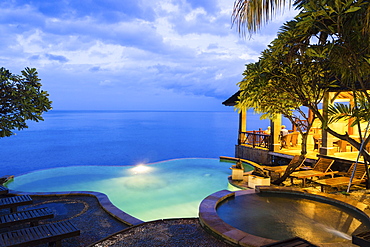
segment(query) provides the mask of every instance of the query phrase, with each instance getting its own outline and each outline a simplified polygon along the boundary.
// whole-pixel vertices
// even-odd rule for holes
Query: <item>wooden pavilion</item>
[[[267,164],[274,164],[279,163],[281,159],[290,159],[295,155],[301,154],[301,139],[299,133],[294,131],[294,127],[290,131],[292,137],[287,141],[289,143],[284,148],[279,137],[282,123],[282,115],[273,121],[270,120],[271,131],[270,135],[264,133],[258,130],[251,130],[247,131],[247,121],[248,119],[247,112],[244,110],[239,113],[239,121],[238,140],[235,149],[235,157],[251,160],[258,163]],[[350,164],[357,159],[358,151],[347,142],[338,139],[321,129],[321,124],[318,119],[310,130],[307,142],[307,153],[306,157],[308,162],[314,162],[319,157],[328,157],[341,161],[339,162]],[[323,112],[327,110],[330,104],[337,102],[347,102],[353,105],[353,96],[351,92],[347,91],[337,91],[325,93],[322,105]],[[350,122],[341,121],[331,124],[331,127],[340,133],[347,133],[353,138],[357,138],[359,134],[356,128],[350,127]],[[239,98],[240,90],[222,103],[226,106],[235,106]],[[363,132],[365,129],[365,124],[361,128]],[[293,137],[296,134],[299,138]]]

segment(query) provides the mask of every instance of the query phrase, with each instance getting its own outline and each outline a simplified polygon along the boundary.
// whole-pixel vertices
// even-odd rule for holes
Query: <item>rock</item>
[[[0,178],[0,183],[1,185],[13,179],[14,179],[14,175],[6,175],[1,177]]]

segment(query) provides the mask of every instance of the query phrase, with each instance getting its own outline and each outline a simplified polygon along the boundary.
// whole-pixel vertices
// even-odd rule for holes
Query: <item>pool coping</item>
[[[13,195],[19,195],[42,196],[88,196],[95,197],[98,201],[99,205],[101,206],[103,210],[116,219],[130,226],[136,226],[145,222],[126,213],[117,207],[111,202],[106,194],[100,192],[90,191],[77,191],[55,192],[23,192],[21,191],[9,190],[8,194]]]
[[[269,244],[279,241],[276,240],[265,238],[250,234],[240,230],[224,222],[217,214],[217,207],[221,202],[230,197],[241,196],[241,195],[259,193],[285,193],[301,195],[309,197],[318,198],[322,201],[326,201],[352,209],[361,214],[370,220],[370,212],[364,212],[368,209],[368,205],[354,200],[336,195],[319,192],[309,192],[303,189],[277,186],[257,186],[255,190],[252,189],[236,191],[222,190],[214,193],[205,198],[201,203],[199,209],[199,220],[204,229],[217,237],[222,238],[224,241],[236,246],[242,246],[255,247]],[[320,246],[333,247],[338,245],[338,243],[320,243]],[[351,243],[351,239],[346,241],[342,243]]]

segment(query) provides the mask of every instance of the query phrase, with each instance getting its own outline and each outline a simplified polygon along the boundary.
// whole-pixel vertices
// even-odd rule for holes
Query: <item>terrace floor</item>
[[[356,160],[358,155],[358,151],[352,151],[351,153],[348,147],[348,152],[335,152],[334,154],[330,155],[324,155],[327,157],[335,159],[339,159],[346,160],[350,162],[355,162]],[[288,155],[292,156],[301,154],[301,148],[299,144],[297,147],[286,148],[282,148],[282,149],[274,153]],[[306,158],[316,160],[318,157],[319,153],[317,150],[313,150],[313,145],[308,144],[307,147],[307,151]],[[363,159],[361,156],[359,159],[360,163],[361,161],[362,163]]]

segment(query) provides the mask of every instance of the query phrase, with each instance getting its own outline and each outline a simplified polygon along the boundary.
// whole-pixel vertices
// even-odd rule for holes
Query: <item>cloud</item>
[[[65,19],[79,17],[94,16],[94,18],[98,19],[102,22],[109,23],[114,23],[123,19],[139,18],[142,19],[153,20],[154,14],[151,8],[146,8],[145,1],[117,0],[83,0],[75,1],[71,0],[59,1],[51,1],[37,0],[29,1],[15,0],[13,1],[6,1],[2,4],[9,6],[27,6],[31,7],[44,16],[48,18],[54,18]]]
[[[244,39],[239,36],[235,29],[231,29],[231,13],[234,0],[157,0],[150,1],[112,0],[51,1],[36,0],[5,0],[0,3],[0,44],[3,48],[0,57],[0,62],[14,73],[18,73],[25,67],[37,67],[45,90],[49,90],[56,109],[71,109],[92,108],[120,109],[158,107],[168,108],[170,99],[181,99],[185,107],[190,107],[189,100],[198,100],[203,103],[197,106],[215,107],[216,101],[220,103],[237,90],[236,83],[241,80],[245,64],[257,60],[260,53],[273,39],[284,18],[271,23],[266,29],[249,39]],[[204,104],[205,100],[213,103]]]
[[[113,85],[111,81],[109,80],[102,80],[104,81],[100,81],[99,85],[104,86],[112,86]]]
[[[51,60],[58,61],[63,63],[68,62],[68,59],[65,57],[61,55],[45,54],[45,57]]]

